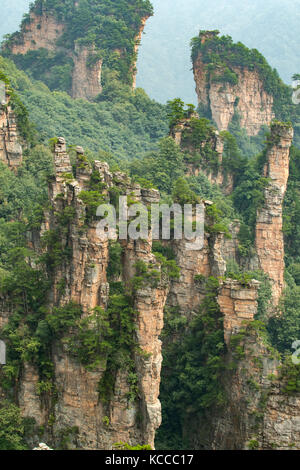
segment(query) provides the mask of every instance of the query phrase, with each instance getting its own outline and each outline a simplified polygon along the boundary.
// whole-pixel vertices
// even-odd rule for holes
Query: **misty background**
[[[300,26],[300,0],[151,0],[154,6],[155,12],[154,17],[148,20],[140,49],[138,63],[138,76],[137,85],[143,87],[151,97],[162,102],[179,96],[186,102],[196,102],[195,87],[191,67],[189,42],[191,38],[197,35],[200,29],[219,29],[221,33],[231,35],[235,41],[240,41],[249,47],[258,49],[267,59],[272,67],[276,68],[285,82],[290,84],[292,74],[300,72],[299,36]],[[30,0],[0,0],[0,37],[17,30],[23,14],[27,12]]]

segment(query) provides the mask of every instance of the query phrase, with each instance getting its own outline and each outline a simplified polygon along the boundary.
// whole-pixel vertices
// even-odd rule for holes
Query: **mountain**
[[[199,107],[184,103],[179,97],[169,101],[167,106],[150,99],[142,88],[135,88],[137,50],[145,23],[153,12],[149,0],[35,0],[18,31],[7,37],[0,54],[0,79],[6,90],[0,113],[0,450],[46,449],[137,450],[165,449],[300,450],[300,367],[298,363],[300,327],[300,110],[292,96],[293,92],[257,49],[251,49],[214,29],[187,33],[193,36],[191,53]],[[171,51],[164,66],[171,78],[176,55]],[[152,57],[160,56],[154,47]]]
[[[17,29],[22,19],[23,14],[27,12],[30,2],[30,0],[12,0],[8,2],[5,0],[1,0],[0,5],[1,5],[0,34],[0,41],[4,35],[12,33]]]
[[[232,36],[235,41],[241,41],[250,48],[257,48],[266,58],[272,67],[276,68],[286,83],[291,83],[291,76],[300,71],[300,59],[298,51],[298,34],[300,26],[299,0],[267,0],[263,2],[259,0],[245,0],[241,2],[237,0],[212,0],[208,2],[204,0],[153,0],[154,10],[154,17],[148,20],[145,30],[139,55],[138,68],[138,85],[144,87],[151,97],[163,102],[176,96],[180,97],[187,102],[196,102],[190,57],[190,39],[202,30],[207,29],[212,30],[219,29],[223,34]]]

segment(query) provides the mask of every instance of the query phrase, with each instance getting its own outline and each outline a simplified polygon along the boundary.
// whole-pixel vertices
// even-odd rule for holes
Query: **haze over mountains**
[[[249,47],[256,48],[263,53],[271,65],[276,68],[286,83],[290,83],[292,74],[300,72],[300,59],[297,46],[297,38],[300,26],[300,0],[242,0],[206,0],[152,0],[155,10],[155,15],[147,23],[140,51],[138,65],[138,85],[144,88],[151,97],[163,102],[178,95],[187,102],[195,102],[194,83],[191,70],[189,41],[192,37],[198,34],[200,29],[219,29],[221,33],[231,35],[235,41],[241,41]],[[30,0],[0,0],[2,13],[0,20],[0,37],[17,29],[23,13],[27,10]]]

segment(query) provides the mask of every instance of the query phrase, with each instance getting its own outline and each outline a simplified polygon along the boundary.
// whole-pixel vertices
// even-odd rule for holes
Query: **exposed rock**
[[[220,131],[227,130],[236,112],[239,114],[241,127],[246,129],[249,136],[253,136],[257,135],[263,125],[269,125],[275,116],[273,110],[273,97],[266,92],[262,81],[257,71],[235,66],[231,67],[232,71],[236,73],[238,77],[238,84],[222,83],[212,80],[210,75],[202,59],[201,53],[199,53],[193,64],[194,75],[196,84],[196,90],[199,104],[209,110],[214,121]],[[221,69],[216,74],[222,75],[223,70]],[[207,40],[208,36],[202,38],[203,42]]]
[[[204,173],[210,182],[219,186],[226,195],[230,194],[233,189],[233,176],[227,172],[225,172],[222,166],[224,146],[224,141],[217,130],[216,130],[208,140],[204,140],[202,144],[203,149],[207,145],[214,151],[216,152],[218,161],[218,168],[215,170],[211,169],[209,165],[209,159],[206,161],[204,154],[203,163],[199,165],[194,163],[185,162],[187,176],[198,176],[200,172]],[[193,153],[196,149],[191,145],[183,144],[183,133],[189,130],[192,117],[193,118],[199,118],[198,113],[193,113],[190,118],[187,118],[180,121],[175,126],[171,128],[170,134],[174,139],[177,145],[179,145],[183,150],[187,150]]]
[[[54,450],[52,449],[44,443],[39,443],[39,446],[32,449],[35,450],[43,450],[41,451],[48,450]]]
[[[6,164],[13,170],[15,170],[22,164],[23,154],[22,146],[20,142],[21,140],[17,129],[16,118],[15,114],[12,109],[9,102],[9,97],[7,97],[6,104],[2,106],[0,104],[0,161]]]
[[[226,396],[226,403],[222,406],[209,411],[204,415],[196,417],[186,425],[186,437],[190,438],[192,448],[201,449],[226,450],[247,450],[251,449],[260,450],[299,450],[299,435],[300,431],[299,416],[300,398],[299,394],[289,395],[284,392],[280,384],[280,363],[279,359],[251,327],[243,328],[246,333],[241,342],[241,346],[243,357],[236,362],[236,369],[225,372],[222,378],[222,382]],[[229,344],[229,351],[226,358],[229,365],[236,357]]]
[[[141,19],[141,24],[138,35],[137,36],[135,40],[136,44],[135,45],[135,49],[134,51],[137,57],[138,50],[141,42],[141,41],[144,29],[145,29],[146,22],[149,17],[150,16],[148,16]],[[133,87],[135,90],[136,86],[137,76],[137,71],[136,64],[137,60],[136,60],[133,67]]]
[[[155,432],[161,422],[161,406],[159,400],[160,373],[162,360],[160,335],[163,325],[163,312],[169,288],[169,284],[163,275],[162,280],[154,285],[145,285],[135,291],[134,298],[134,308],[138,313],[136,317],[136,332],[137,348],[134,359],[138,381],[139,392],[138,397],[132,404],[127,401],[130,388],[127,370],[118,370],[115,379],[114,393],[108,404],[102,403],[99,399],[98,385],[106,369],[105,359],[90,371],[70,355],[64,343],[55,341],[52,347],[52,359],[54,367],[54,381],[56,393],[55,403],[38,392],[40,378],[38,372],[33,365],[25,363],[20,379],[18,399],[23,415],[35,419],[37,425],[46,427],[52,418],[51,434],[45,434],[45,438],[55,446],[58,441],[58,436],[66,430],[77,428],[76,435],[70,439],[69,448],[97,449],[111,449],[114,443],[122,441],[135,445],[143,443],[154,447]],[[86,206],[80,198],[81,191],[87,189],[92,170],[81,147],[77,147],[76,180],[72,174],[72,167],[66,149],[65,139],[57,138],[54,154],[55,176],[49,184],[49,196],[51,208],[46,214],[43,230],[56,231],[58,222],[57,214],[64,214],[66,209],[71,216],[61,237],[62,248],[68,248],[69,257],[56,266],[52,274],[52,286],[49,298],[49,306],[62,306],[72,301],[81,305],[84,316],[88,316],[94,307],[99,306],[106,309],[109,296],[109,285],[107,279],[107,268],[109,259],[108,240],[100,240],[97,234],[97,220],[86,221],[85,216]],[[123,272],[125,284],[129,286],[130,280],[135,274],[135,264],[139,260],[159,272],[161,268],[152,252],[152,244],[150,236],[148,240],[123,241]],[[138,185],[132,184],[126,175],[120,172],[116,175],[110,173],[108,164],[96,161],[94,165],[94,171],[98,171],[100,179],[107,186],[103,188],[103,196],[109,195],[107,189],[116,184],[126,194],[135,194],[136,200],[148,204],[159,199],[159,193],[155,190],[143,190]],[[5,323],[8,313],[0,319]]]
[[[10,47],[11,52],[14,54],[25,54],[30,50],[46,49],[50,51],[56,51],[56,42],[62,35],[65,29],[64,24],[60,23],[53,15],[46,12],[39,16],[32,12],[31,11],[29,21],[24,26],[22,30],[18,34],[17,38]]]
[[[13,55],[24,55],[30,51],[36,51],[42,49],[52,52],[60,52],[73,59],[72,86],[70,92],[73,99],[81,99],[91,100],[102,92],[101,77],[103,60],[95,50],[94,45],[88,46],[84,46],[75,42],[75,46],[71,49],[66,47],[59,41],[66,30],[66,25],[62,22],[58,20],[54,13],[46,10],[39,14],[31,12],[28,20],[23,26],[20,32],[8,43],[4,44],[4,48],[8,49]],[[135,47],[134,52],[136,57],[142,35],[148,16],[141,19],[141,24],[135,40]],[[136,85],[136,59],[132,67],[132,73],[133,89]],[[123,55],[125,51],[117,50],[115,52]]]
[[[255,280],[253,280],[244,287],[238,280],[227,279],[221,283],[220,290],[217,300],[221,311],[224,316],[224,338],[227,345],[229,345],[232,334],[237,334],[244,325],[245,321],[252,321],[257,311],[258,303],[257,305],[259,282]]]
[[[293,138],[293,129],[287,125],[277,123],[271,126],[271,143],[266,153],[266,161],[262,175],[270,180],[265,188],[264,193],[264,202],[262,207],[258,210],[256,226],[256,239],[255,243],[260,267],[270,278],[272,282],[273,300],[273,305],[277,306],[284,287],[284,244],[282,228],[282,209],[284,197],[286,190],[289,173],[289,158],[290,148]]]

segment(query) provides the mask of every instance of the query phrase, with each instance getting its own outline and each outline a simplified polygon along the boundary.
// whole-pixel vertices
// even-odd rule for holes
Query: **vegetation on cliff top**
[[[98,57],[103,59],[104,72],[109,70],[115,72],[118,80],[125,84],[132,85],[137,55],[136,50],[137,38],[144,19],[154,14],[150,0],[80,0],[76,2],[72,0],[36,0],[30,7],[30,13],[25,15],[21,25],[21,30],[9,36],[4,45],[4,52],[13,58],[20,67],[32,74],[34,78],[43,80],[52,89],[69,91],[71,86],[71,77],[73,62],[65,51],[74,51],[75,45],[90,46],[95,47],[89,62],[90,66]],[[50,52],[43,49],[29,52],[23,56],[19,54],[15,56],[10,54],[9,45],[22,43],[24,32],[31,22],[31,13],[39,16],[53,14],[59,24],[63,23],[65,27],[62,36],[57,39],[57,52]]]
[[[240,68],[252,71],[257,71],[266,92],[274,98],[273,108],[276,118],[282,121],[292,121],[296,132],[296,141],[299,145],[300,139],[299,129],[300,115],[299,106],[292,103],[292,88],[286,85],[280,78],[276,70],[272,68],[262,54],[256,49],[250,49],[240,42],[234,43],[230,36],[219,36],[219,31],[200,31],[199,35],[191,40],[191,55],[194,65],[198,57],[201,56],[201,61],[205,64],[208,80],[215,81],[221,83],[228,83],[234,86],[237,85],[239,77],[237,71]]]

